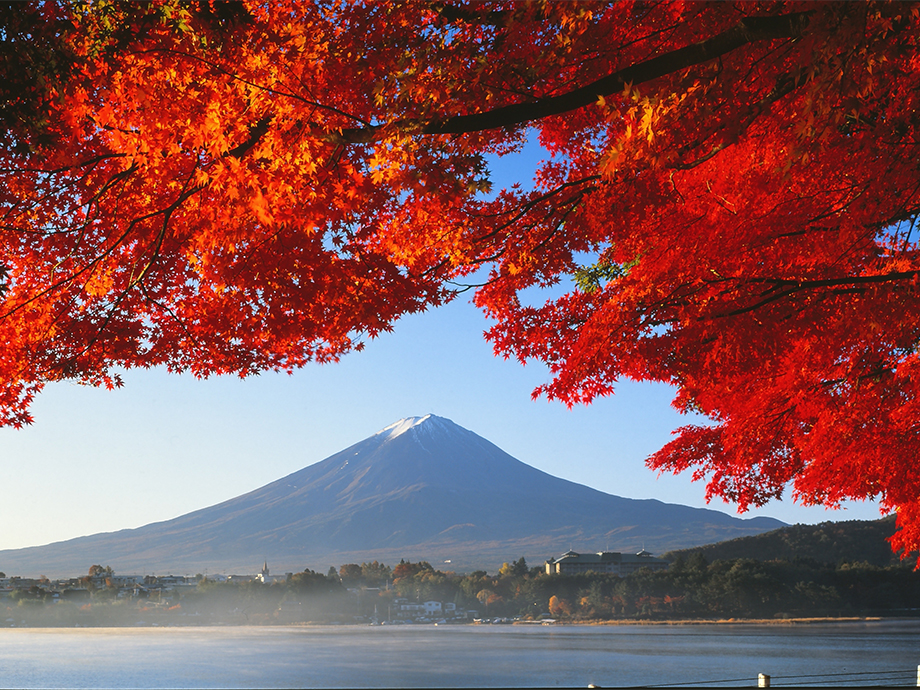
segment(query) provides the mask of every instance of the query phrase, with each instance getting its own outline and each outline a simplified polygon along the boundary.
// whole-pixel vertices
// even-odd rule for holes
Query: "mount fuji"
[[[299,571],[307,567],[322,572],[331,565],[367,561],[427,560],[440,567],[461,572],[481,568],[494,571],[500,564],[523,556],[533,565],[571,548],[584,551],[614,550],[633,553],[643,548],[656,553],[765,532],[785,525],[771,518],[740,519],[714,510],[618,497],[544,473],[517,460],[483,438],[445,418],[429,415],[404,419],[322,461],[239,497],[173,519],[128,530],[92,535],[37,547],[0,551],[0,568],[7,573],[73,575],[85,572],[91,563],[110,565],[118,572],[254,572],[266,558],[274,571]]]

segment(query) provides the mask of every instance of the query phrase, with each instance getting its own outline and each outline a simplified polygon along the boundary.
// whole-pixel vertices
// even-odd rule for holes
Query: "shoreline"
[[[874,616],[849,616],[847,617],[803,617],[776,619],[772,618],[737,618],[691,619],[635,620],[605,620],[561,621],[557,619],[552,625],[559,626],[691,626],[698,625],[769,625],[784,626],[834,623],[898,621],[919,621],[920,617],[914,616],[896,616],[892,617]],[[520,621],[514,625],[534,625],[536,621],[532,622]]]
[[[72,620],[66,622],[24,618],[17,621],[8,620],[0,629],[121,629],[234,628],[342,628],[393,627],[407,629],[437,627],[480,627],[490,629],[515,626],[522,627],[677,627],[732,626],[787,627],[850,624],[893,623],[920,624],[920,615],[904,616],[805,616],[785,618],[674,618],[653,620],[621,619],[562,620],[558,619],[540,620],[505,620],[501,624],[456,620],[449,623],[433,623],[376,624],[365,622],[326,621],[316,620],[292,621],[262,620],[202,620],[199,616],[174,616],[151,616],[130,621],[108,620],[104,617],[94,619]]]
[[[900,621],[907,623],[920,623],[920,617],[885,617],[877,616],[853,617],[806,617],[783,619],[741,619],[737,618],[721,619],[672,619],[651,621],[647,620],[593,621],[557,621],[545,627],[586,627],[627,626],[639,627],[722,626],[743,625],[773,627],[813,626],[830,624],[889,623]],[[421,624],[393,626],[373,626],[362,623],[347,623],[341,624],[313,621],[282,623],[241,623],[215,622],[203,623],[183,621],[165,621],[160,623],[118,624],[107,622],[96,624],[58,625],[31,625],[27,624],[0,626],[0,634],[5,630],[78,630],[82,631],[103,630],[193,630],[197,628],[231,629],[238,628],[261,629],[279,629],[284,628],[299,629],[392,627],[406,629],[418,629],[436,627],[432,624]],[[517,621],[496,627],[544,627],[540,621]],[[439,627],[473,627],[494,628],[492,624],[476,624],[471,622]]]

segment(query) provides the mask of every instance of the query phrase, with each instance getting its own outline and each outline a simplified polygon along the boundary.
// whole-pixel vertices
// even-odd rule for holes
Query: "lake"
[[[114,687],[158,688],[163,687],[228,688],[557,686],[562,687],[711,684],[756,685],[758,673],[771,674],[772,686],[813,684],[916,685],[920,651],[920,620],[902,620],[783,625],[738,624],[585,626],[398,626],[111,628],[87,629],[0,629],[0,686],[25,688]]]

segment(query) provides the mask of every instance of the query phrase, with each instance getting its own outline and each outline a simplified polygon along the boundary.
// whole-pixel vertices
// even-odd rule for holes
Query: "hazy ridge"
[[[787,526],[756,535],[741,537],[717,543],[669,552],[665,556],[672,560],[680,556],[686,557],[695,553],[701,553],[708,561],[746,558],[764,561],[804,559],[833,564],[845,562],[855,563],[863,562],[880,567],[898,564],[902,560],[893,552],[887,539],[893,535],[896,528],[894,514],[874,521],[857,520],[834,522],[826,522],[815,525],[800,524]]]

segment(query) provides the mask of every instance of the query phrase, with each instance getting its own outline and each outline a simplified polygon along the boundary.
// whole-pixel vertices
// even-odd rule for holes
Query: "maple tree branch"
[[[490,214],[469,214],[474,218],[492,218],[515,213],[514,217],[477,239],[485,239],[511,226],[522,218],[537,205],[554,197],[573,186],[577,186],[600,180],[600,175],[590,175],[574,180],[570,180],[539,196],[529,200],[517,208]],[[584,192],[596,190],[598,187],[588,187]]]
[[[816,280],[801,280],[766,278],[760,278],[748,279],[748,283],[764,283],[773,285],[773,289],[778,289],[783,286],[792,286],[807,289],[819,287],[830,287],[854,284],[872,284],[897,281],[912,278],[920,273],[920,270],[892,272],[892,273],[861,276],[852,276],[843,278]]]
[[[790,93],[800,85],[791,74],[781,75],[773,89],[757,103],[750,107],[748,115],[742,120],[730,137],[713,146],[710,151],[693,161],[674,165],[675,170],[689,170],[713,158],[720,152],[737,141],[766,109],[774,103]],[[682,147],[682,152],[690,151],[703,143],[698,140],[689,145]],[[724,126],[715,131],[723,130]]]
[[[713,37],[629,66],[567,93],[523,103],[512,104],[487,111],[425,122],[410,120],[397,121],[391,125],[401,130],[423,134],[461,134],[514,126],[575,110],[596,103],[598,98],[621,92],[628,85],[640,84],[714,59],[754,42],[783,38],[799,38],[803,33],[813,12],[807,11],[777,16],[745,17],[733,27]],[[367,143],[375,140],[387,125],[373,127],[345,129],[331,136],[342,143]]]
[[[240,159],[268,132],[269,125],[273,118],[273,115],[266,115],[249,128],[249,138],[237,146],[227,151],[224,155]]]
[[[907,232],[905,233],[903,242],[901,246],[900,252],[905,253],[908,248],[911,235],[916,228],[918,217],[916,214],[904,220],[909,220],[910,224]]]
[[[248,80],[235,73],[224,68],[218,63],[188,52],[172,49],[158,49],[139,51],[139,54],[148,53],[163,53],[187,58],[204,64],[221,74],[241,83],[260,90],[266,93],[295,100],[312,106],[314,110],[319,109],[357,121],[368,127],[372,127],[367,121],[357,116],[330,105],[327,105],[315,100],[306,98],[290,91],[284,91]],[[304,86],[302,79],[297,79],[300,84]],[[274,116],[269,115],[269,119]]]
[[[52,168],[29,167],[25,166],[13,168],[4,167],[0,169],[0,173],[8,174],[14,171],[44,174],[49,175],[55,174],[81,168],[98,163],[105,160],[112,159],[125,158],[129,154],[123,153],[109,153],[99,154],[88,159],[71,164]]]
[[[64,375],[71,368],[76,368],[78,360],[93,348],[100,339],[117,312],[120,306],[135,287],[139,286],[145,297],[162,308],[160,304],[150,298],[143,281],[160,252],[170,220],[177,209],[189,198],[203,189],[202,185],[192,185],[195,169],[194,167],[187,177],[182,189],[174,202],[158,212],[149,214],[143,218],[152,218],[162,213],[163,217],[149,260],[136,278],[132,278],[126,287],[121,290],[108,308],[107,313],[101,323],[95,327],[95,334],[91,337],[80,351],[70,356],[56,367]],[[133,229],[134,223],[142,219],[135,219],[121,239],[104,254],[91,262],[87,268],[95,266],[121,243]],[[180,323],[189,336],[188,330]],[[80,270],[74,277],[84,272]],[[83,285],[84,290],[89,279]],[[174,316],[170,310],[170,315]]]
[[[476,243],[480,244],[512,226],[533,211],[536,206],[560,194],[571,187],[582,185],[599,180],[600,176],[592,175],[579,179],[566,182],[549,191],[510,210],[489,214],[470,214],[477,218],[494,218],[515,213],[514,217],[475,239]],[[555,211],[563,210],[561,216],[554,224],[545,237],[530,249],[534,252],[540,250],[559,232],[566,220],[586,194],[596,190],[598,186],[590,186],[575,191],[571,196],[557,202],[546,215],[545,220]],[[507,253],[509,247],[505,246],[488,256],[468,259],[469,265],[480,265],[493,262]],[[483,287],[494,283],[502,278],[498,277],[481,283],[471,284],[461,283],[451,280],[445,281],[459,287],[452,294],[459,294],[474,288]],[[442,269],[449,264],[449,259],[444,259],[434,266],[424,271],[421,275],[426,277]],[[537,222],[526,224],[527,229],[533,229]]]
[[[444,3],[439,2],[432,5],[432,9],[441,17],[450,22],[460,22],[487,25],[501,27],[505,25],[512,12],[508,10],[490,10],[484,13],[478,12]]]
[[[850,286],[854,289],[859,285],[869,285],[900,281],[914,278],[920,274],[920,270],[913,270],[884,274],[817,280],[794,280],[788,279],[754,278],[744,281],[749,284],[766,284],[772,286],[764,294],[769,296],[755,304],[716,316],[716,318],[723,318],[747,313],[801,291],[831,287],[839,287]]]
[[[181,329],[195,347],[199,347],[199,343],[195,335],[191,332],[186,324],[168,305],[163,303],[151,296],[147,290],[146,284],[142,282],[138,286],[148,303],[154,305],[159,308],[169,316]]]
[[[186,186],[173,203],[165,208],[151,211],[132,219],[123,233],[107,248],[78,270],[56,281],[40,292],[12,307],[4,313],[0,313],[0,320],[9,317],[37,300],[50,294],[62,287],[74,282],[86,272],[94,270],[100,263],[114,252],[134,230],[137,225],[145,221],[163,214],[167,222],[172,213],[184,202],[203,189],[204,185],[197,185],[190,188]],[[113,187],[116,181],[124,182],[132,174],[137,171],[137,164],[132,167],[115,175],[107,182],[103,191],[107,191]],[[102,192],[98,192],[93,198],[98,198]]]
[[[897,365],[889,365],[884,362],[875,363],[875,368],[869,370],[865,373],[859,375],[854,378],[839,378],[820,381],[817,385],[824,389],[833,388],[843,383],[854,382],[860,385],[864,380],[874,379],[878,380],[882,375],[895,373],[897,369]]]
[[[573,211],[577,208],[585,194],[592,190],[591,189],[579,191],[571,198],[561,203],[558,208],[566,207],[555,221],[551,230],[547,233],[546,237],[534,246],[530,251],[535,253],[541,250],[558,234]]]
[[[83,174],[66,182],[62,183],[60,190],[51,189],[35,198],[28,205],[23,201],[17,201],[9,205],[3,215],[3,219],[20,213],[19,208],[25,205],[29,208],[36,208],[46,201],[55,197],[59,191],[65,191],[76,187],[85,181],[98,164],[108,159],[123,158],[124,154],[110,154],[97,156],[82,162],[53,169],[31,168],[20,169],[29,172],[36,172],[44,176],[49,176],[70,170],[84,168]],[[26,226],[18,226],[4,223],[1,227],[24,235],[32,234],[42,236],[57,233],[84,232],[90,221],[89,214],[83,224],[75,225],[32,229]],[[132,173],[137,166],[133,165],[129,169],[117,174],[104,184],[102,188],[83,204],[89,208],[94,205],[98,198],[108,190],[120,176]],[[9,173],[10,169],[0,169],[0,173]]]
[[[475,242],[482,242],[509,228],[522,219],[539,204],[559,194],[571,186],[584,184],[596,180],[600,176],[588,176],[588,177],[565,183],[547,193],[529,201],[518,208],[515,217],[477,238]],[[547,237],[535,246],[531,251],[537,250],[554,235],[575,206],[579,203],[586,194],[596,190],[597,186],[590,186],[575,191],[572,196],[557,202],[545,216],[545,220],[549,218],[554,212],[564,208],[562,219],[555,224]],[[507,246],[489,256],[472,259],[468,263],[475,264],[480,264],[492,262],[504,255],[508,251]],[[536,223],[531,223],[524,227],[533,228]]]

